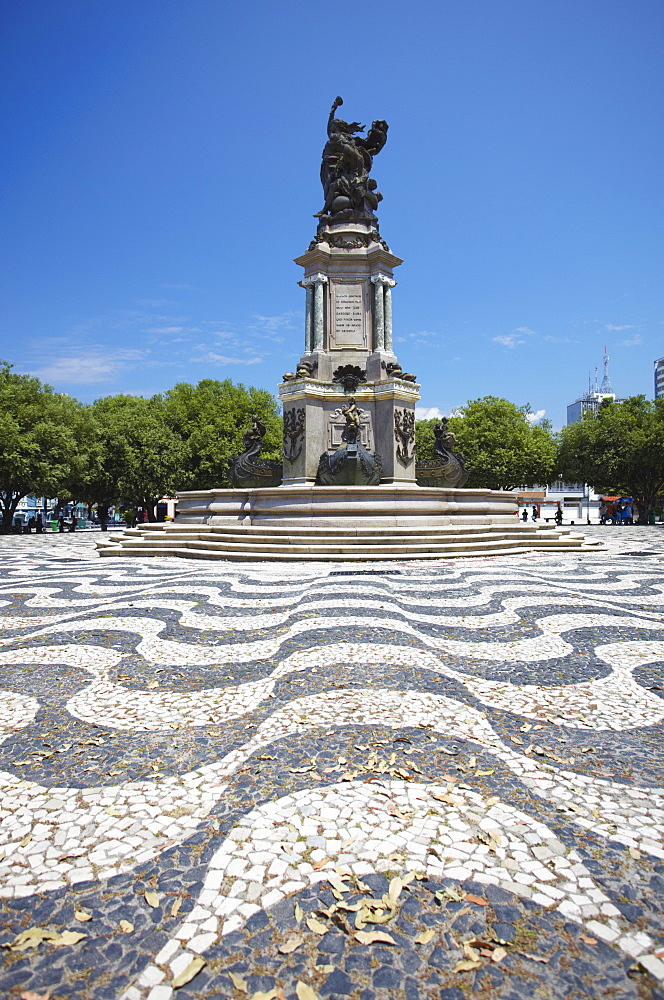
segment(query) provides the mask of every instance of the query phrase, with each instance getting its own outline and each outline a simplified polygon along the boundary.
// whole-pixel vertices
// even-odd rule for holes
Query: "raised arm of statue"
[[[337,110],[343,103],[343,99],[339,96],[337,96],[334,101],[331,108],[328,120],[327,129],[328,136],[332,136],[331,135],[334,130],[333,127],[333,123],[335,118],[335,114]]]

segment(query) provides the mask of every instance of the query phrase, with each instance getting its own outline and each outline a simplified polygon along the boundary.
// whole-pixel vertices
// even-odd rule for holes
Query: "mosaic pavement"
[[[366,566],[195,563],[169,559],[98,559],[92,534],[0,538],[0,984],[3,997],[93,1000],[317,1000],[515,1000],[519,998],[664,998],[664,800],[660,749],[664,716],[664,528],[588,528],[606,542],[605,551]]]

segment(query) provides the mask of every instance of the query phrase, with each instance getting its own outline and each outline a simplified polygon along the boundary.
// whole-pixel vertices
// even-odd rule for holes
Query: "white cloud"
[[[527,414],[526,415],[526,419],[531,423],[535,423],[539,421],[544,417],[546,413],[546,409],[541,409]]]
[[[641,345],[643,342],[642,338],[640,334],[635,334],[632,338],[621,341],[621,345],[631,347],[629,346],[634,346]]]
[[[445,414],[437,407],[419,407],[415,406],[415,417],[416,421],[423,420],[437,419],[440,420]]]
[[[422,330],[395,337],[395,341],[402,342],[409,340],[415,343],[423,343],[428,345],[433,338],[439,338],[440,335],[437,332],[433,331]]]
[[[205,355],[189,358],[189,362],[197,363],[204,362],[219,365],[250,365],[259,363],[263,363],[264,358],[255,356],[246,358],[232,357],[225,356],[209,350]]]
[[[492,338],[494,342],[498,343],[507,348],[513,348],[519,344],[525,343],[524,339],[519,339],[516,333],[498,336]]]
[[[496,342],[507,348],[513,348],[518,345],[526,343],[522,336],[540,336],[538,332],[527,326],[522,326],[514,329],[510,334],[496,336],[491,339]]]
[[[634,325],[620,325],[606,324],[604,328],[607,330],[616,331],[621,331],[625,330],[634,329]]]
[[[77,354],[71,354],[52,359],[43,367],[30,369],[30,373],[48,383],[61,384],[90,384],[104,382],[115,379],[118,374],[130,366],[130,362],[137,362],[144,359],[143,352],[135,350],[113,351],[112,353],[102,348],[94,348]]]
[[[182,326],[165,326],[163,327],[154,327],[150,328],[145,332],[152,333],[168,334],[171,333],[178,333],[182,332],[183,328]]]
[[[279,331],[286,330],[294,330],[299,327],[293,321],[296,317],[299,318],[299,314],[293,311],[288,311],[282,314],[274,316],[269,316],[255,315],[255,323],[252,329],[261,331],[268,335],[272,335]]]

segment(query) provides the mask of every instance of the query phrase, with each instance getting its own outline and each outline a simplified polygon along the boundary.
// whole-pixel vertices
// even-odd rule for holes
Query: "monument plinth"
[[[388,124],[381,120],[374,121],[364,137],[362,125],[335,117],[342,98],[336,98],[330,113],[321,170],[324,198],[315,236],[305,253],[295,260],[305,271],[300,284],[305,291],[304,350],[294,371],[285,374],[278,390],[284,409],[283,464],[259,458],[264,428],[256,415],[244,438],[245,452],[233,460],[227,474],[235,487],[179,493],[176,523],[146,525],[118,536],[110,534],[99,543],[100,555],[177,555],[191,558],[360,561],[422,559],[513,553],[536,549],[578,549],[586,547],[584,539],[565,530],[520,523],[515,494],[481,489],[462,489],[468,476],[444,419],[436,427],[435,459],[420,465],[422,486],[416,483],[415,406],[420,394],[415,375],[403,371],[393,348],[392,292],[395,287],[394,269],[402,263],[379,234],[376,210],[382,197],[370,175],[373,159],[386,144]]]

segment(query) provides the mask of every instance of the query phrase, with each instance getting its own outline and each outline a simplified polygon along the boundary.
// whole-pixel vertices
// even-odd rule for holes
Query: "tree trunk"
[[[107,531],[108,505],[102,505],[98,504],[97,509],[98,518],[100,525],[102,531]]]
[[[19,502],[24,494],[18,495],[13,495],[11,491],[6,491],[3,496],[2,521],[1,533],[11,533],[12,527],[13,517]]]

